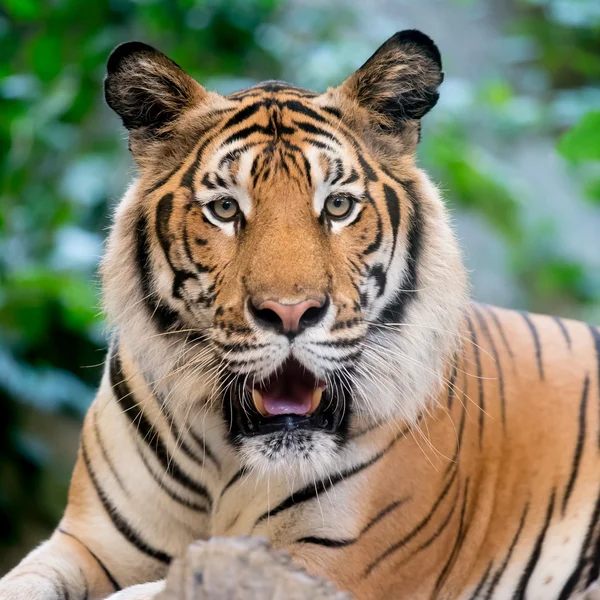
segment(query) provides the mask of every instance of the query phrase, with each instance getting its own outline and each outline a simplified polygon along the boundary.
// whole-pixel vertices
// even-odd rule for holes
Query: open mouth
[[[231,410],[232,424],[243,436],[253,436],[271,433],[301,430],[317,430],[333,433],[338,430],[343,419],[346,400],[340,397],[336,397],[325,382],[318,378],[295,359],[289,358],[278,371],[263,381],[252,384],[248,383],[236,392],[231,388],[231,394],[237,394],[224,404],[225,409]],[[244,399],[243,403],[239,401],[241,395]]]
[[[292,359],[286,362],[281,370],[251,389],[253,404],[262,417],[272,417],[280,415],[292,415],[305,416],[314,414],[320,406],[326,386],[324,382],[317,379],[298,362]]]

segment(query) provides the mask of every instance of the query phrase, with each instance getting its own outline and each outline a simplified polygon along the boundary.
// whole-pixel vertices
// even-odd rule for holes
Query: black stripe
[[[367,532],[376,524],[393,511],[407,502],[412,498],[409,497],[405,497],[403,498],[392,502],[385,507],[367,523],[361,531],[361,536]]]
[[[528,584],[540,558],[545,537],[549,527],[554,510],[555,498],[557,489],[553,489],[547,509],[545,520],[541,530],[537,538],[531,555],[513,596],[513,600],[525,600],[525,596]]]
[[[214,190],[217,186],[211,181],[211,177],[212,173],[206,172],[204,174],[200,183],[202,186],[210,190]]]
[[[513,538],[508,551],[500,567],[496,572],[490,583],[484,600],[491,600],[494,591],[501,579],[508,565],[522,532],[529,508],[529,503],[527,503],[521,515],[519,526]]]
[[[156,191],[165,184],[182,168],[182,164],[178,164],[177,166],[170,171],[168,175],[158,181],[144,192],[148,195]]]
[[[511,347],[506,336],[505,332],[497,315],[493,307],[484,304],[482,306],[484,309],[492,319],[499,333],[506,350],[511,359],[514,359],[514,355]]]
[[[338,158],[334,159],[335,165],[335,174],[331,181],[330,181],[329,185],[335,185],[344,175],[343,165],[342,161]]]
[[[452,566],[455,562],[458,555],[462,547],[466,533],[466,528],[464,527],[464,523],[468,498],[469,478],[467,478],[464,486],[463,501],[456,540],[450,555],[438,578],[432,595],[432,599],[437,597],[445,582]]]
[[[558,316],[554,316],[553,319],[559,328],[566,342],[570,351],[572,348],[572,343],[570,335],[562,319]]]
[[[301,538],[294,543],[307,543],[325,546],[331,548],[346,547],[355,543],[375,525],[401,505],[405,504],[411,498],[405,497],[400,500],[394,501],[385,507],[366,524],[360,532],[357,538],[338,540],[328,538],[314,537],[310,536]]]
[[[411,202],[413,212],[407,238],[407,271],[397,293],[392,301],[384,310],[378,320],[382,322],[403,322],[406,311],[410,303],[415,301],[418,296],[417,290],[418,282],[418,266],[421,254],[423,238],[423,225],[420,206],[416,192],[412,182],[403,182],[403,187]]]
[[[212,501],[211,495],[202,483],[192,480],[181,468],[171,455],[169,456],[168,451],[158,431],[150,422],[144,414],[125,380],[118,351],[115,351],[110,360],[109,376],[117,402],[121,405],[122,411],[129,419],[134,426],[139,436],[146,445],[155,455],[165,470],[174,480],[187,489],[206,499],[210,505]]]
[[[401,212],[400,201],[394,189],[386,184],[383,185],[385,199],[391,223],[393,237],[392,250],[390,258],[390,264],[394,256],[397,240],[397,236],[401,218]]]
[[[227,121],[225,123],[221,129],[220,128],[219,134],[223,134],[229,129],[238,125],[243,121],[247,119],[258,112],[264,106],[264,102],[256,102],[245,107],[237,112]]]
[[[315,346],[321,347],[334,348],[343,348],[354,347],[363,340],[362,336],[358,337],[342,339],[327,341],[316,341],[308,342],[308,344]]]
[[[306,137],[302,139],[302,142],[307,143],[317,148],[331,152],[335,152],[335,150],[332,146],[321,141],[313,138]]]
[[[265,135],[269,135],[270,131],[268,127],[262,126],[263,125],[254,124],[241,129],[236,132],[232,134],[221,143],[221,146],[225,146],[235,141],[241,141],[247,138],[256,133],[261,133]]]
[[[585,538],[581,548],[580,554],[577,565],[566,582],[557,600],[570,600],[582,577],[584,569],[589,565],[591,557],[588,554],[594,542],[594,535],[598,534],[597,528],[600,522],[600,492],[597,497],[596,503],[589,522]],[[593,572],[593,567],[590,571],[587,584],[588,586],[598,578]],[[598,544],[598,537],[595,543]]]
[[[202,448],[203,457],[213,463],[216,470],[220,472],[221,468],[220,462],[215,454],[209,445],[204,437],[199,435],[193,429],[189,429],[189,434],[192,438],[198,447]],[[204,459],[203,462],[204,465]]]
[[[429,538],[427,539],[416,548],[399,564],[395,565],[395,568],[399,568],[400,566],[405,564],[414,558],[414,556],[434,543],[447,527],[453,515],[456,508],[459,492],[459,488],[457,485],[455,495],[450,509],[447,515],[442,522]]]
[[[315,110],[309,107],[305,104],[296,100],[287,100],[283,102],[282,101],[281,106],[286,108],[295,113],[307,116],[321,123],[325,124],[330,125],[329,120],[320,114]]]
[[[194,160],[188,169],[183,173],[180,183],[181,187],[188,189],[194,193],[194,179],[199,165],[202,159],[203,154],[208,145],[217,137],[218,133],[217,131],[212,135],[208,135],[198,148]]]
[[[146,216],[140,212],[136,225],[136,257],[137,269],[140,280],[142,295],[142,299],[156,328],[162,332],[174,329],[178,323],[178,316],[176,312],[158,300],[152,282],[152,265],[150,257],[150,245],[148,237],[148,224]]]
[[[448,463],[444,476],[446,477],[457,463],[461,448],[462,448],[462,444],[465,428],[467,409],[465,398],[466,394],[467,376],[466,371],[463,371],[463,398],[461,404],[462,409],[458,435],[457,438],[455,449],[452,459]]]
[[[528,312],[522,311],[518,311],[524,320],[532,336],[534,342],[536,359],[538,371],[540,379],[544,380],[544,375],[541,346],[539,336],[537,329],[530,316]]]
[[[355,168],[352,168],[352,170],[350,174],[346,179],[342,181],[342,185],[346,185],[354,182],[358,180],[359,179],[359,175]]]
[[[455,357],[448,385],[448,389],[447,406],[450,411],[453,405],[453,401],[455,397],[456,391],[455,385],[457,377],[458,372],[457,363],[457,358]]]
[[[586,588],[599,580],[600,576],[600,532],[597,531],[597,536],[595,542],[593,551],[589,559],[590,567],[587,578]],[[596,525],[598,528],[598,517],[596,517]]]
[[[224,343],[217,340],[211,340],[211,342],[218,347],[221,351],[229,353],[233,351],[246,352],[269,347],[271,345],[264,343]],[[217,309],[217,314],[222,314],[222,306]],[[218,312],[220,309],[221,313]]]
[[[360,164],[368,181],[375,182],[379,179],[376,173],[369,163],[366,160],[363,156],[358,147],[356,149],[356,154]]]
[[[310,163],[307,157],[302,153],[302,158],[304,166],[305,171],[305,175],[307,182],[309,188],[312,188],[312,179],[311,168]]]
[[[562,504],[562,515],[565,516],[567,506],[575,484],[578,475],[586,434],[587,404],[590,379],[586,376],[584,383],[579,412],[579,421],[578,436],[575,449],[570,477],[567,485],[565,491]]]
[[[344,540],[325,538],[308,536],[299,539],[294,543],[303,543],[317,545],[324,547],[331,548],[338,548],[345,547],[352,544],[357,540],[353,539]]]
[[[122,588],[108,569],[105,565],[94,552],[92,552],[88,546],[82,542],[79,538],[63,529],[60,527],[58,527],[58,531],[62,534],[72,538],[82,545],[97,563],[114,589],[116,591],[120,591]]]
[[[190,429],[188,432],[196,445],[202,448],[199,454],[191,446],[182,434],[175,421],[172,414],[168,409],[157,397],[157,403],[167,422],[172,435],[179,444],[181,449],[186,456],[200,467],[204,468],[207,459],[212,462],[217,471],[220,471],[220,465],[203,438],[197,435]],[[158,394],[153,390],[154,396]]]
[[[256,144],[249,143],[242,146],[236,148],[230,151],[219,160],[218,169],[222,169],[227,164],[229,164],[235,160],[249,149],[256,145]]]
[[[377,454],[372,459],[353,468],[328,478],[306,486],[289,496],[274,508],[260,516],[253,529],[263,521],[276,515],[290,508],[313,499],[320,493],[323,493],[338,483],[346,480],[369,467],[379,460],[383,454]]]
[[[249,91],[243,90],[232,95],[241,95],[245,97],[251,96],[254,91],[258,90],[262,92],[283,93],[287,93],[303,97],[309,97],[313,98],[318,95],[316,93],[301,87],[296,86],[283,81],[275,80],[268,80],[252,87]]]
[[[373,200],[370,194],[366,192],[365,196],[371,206],[376,214],[377,223],[376,224],[376,233],[375,238],[363,252],[363,256],[374,253],[380,248],[383,238],[383,231],[380,212],[376,204]]]
[[[362,577],[366,578],[385,560],[391,555],[403,547],[417,535],[430,521],[455,481],[456,481],[458,470],[455,469],[452,476],[448,481],[429,512],[411,531],[398,541],[389,546],[386,550],[375,559],[369,563],[363,573]]]
[[[99,447],[104,460],[106,463],[111,473],[117,482],[120,488],[127,497],[129,494],[125,486],[112,461],[109,456],[103,440],[101,434],[98,424],[97,415],[95,412],[93,415],[93,425]]]
[[[151,546],[138,535],[131,526],[119,513],[117,509],[108,498],[106,494],[100,485],[92,468],[86,448],[84,439],[82,437],[81,446],[81,451],[84,462],[91,481],[101,502],[111,521],[115,527],[123,536],[126,540],[144,554],[154,559],[167,565],[171,562],[172,557],[166,553]]]
[[[597,375],[596,382],[600,401],[600,330],[596,327],[592,325],[588,325],[589,330],[593,340],[595,349],[597,365]],[[598,435],[598,446],[600,449],[600,428],[599,426]],[[599,405],[600,408],[600,402]]]
[[[336,107],[330,106],[325,106],[321,107],[323,111],[325,111],[340,119],[342,118],[342,114],[340,110]]]
[[[466,317],[470,333],[476,366],[476,373],[478,388],[479,423],[479,446],[482,447],[483,432],[485,420],[485,402],[482,369],[479,346],[476,332],[471,319],[467,313]]]
[[[222,498],[226,491],[232,487],[236,483],[245,475],[249,472],[247,467],[240,468],[226,484],[221,492],[220,498]]]
[[[63,573],[56,568],[52,567],[51,568],[55,575],[57,581],[53,581],[55,589],[58,593],[58,597],[62,600],[71,600],[71,596],[69,590],[69,586],[67,581]],[[87,588],[87,583],[84,578],[83,580]]]
[[[491,572],[492,566],[492,562],[491,560],[481,579],[470,598],[470,600],[476,600],[483,589]]]
[[[381,424],[377,422],[373,424],[368,426],[363,429],[359,430],[349,434],[347,439],[350,441],[354,440],[371,432],[381,427]]]
[[[171,259],[170,253],[170,249],[172,241],[172,236],[169,230],[169,223],[173,208],[173,194],[169,193],[163,196],[157,204],[155,216],[155,232],[163,252],[165,258],[174,275],[172,286],[172,296],[183,301],[182,286],[187,279],[194,278],[196,274],[178,268]],[[187,240],[186,231],[183,238]],[[187,257],[193,262],[190,256]]]
[[[301,130],[312,135],[319,135],[325,137],[330,140],[334,142],[339,146],[341,146],[339,139],[331,133],[327,131],[308,122],[294,120],[293,124]]]
[[[585,586],[586,588],[592,585],[593,583],[598,582],[600,575],[600,533],[596,539],[593,552],[589,560],[590,566],[588,574],[587,581]]]
[[[252,530],[263,521],[278,514],[283,511],[315,498],[319,494],[328,490],[340,482],[345,481],[373,465],[385,455],[399,440],[404,438],[409,429],[404,429],[382,450],[376,454],[369,460],[354,467],[338,473],[323,480],[308,485],[296,492],[292,494],[285,499],[274,508],[262,514],[256,522]]]
[[[206,503],[201,504],[187,499],[183,497],[169,487],[166,483],[165,478],[155,472],[151,465],[145,456],[144,453],[138,450],[138,454],[144,465],[156,483],[160,490],[167,494],[171,499],[186,508],[199,513],[208,513],[208,507]]]
[[[155,397],[160,410],[166,419],[173,437],[180,443],[182,451],[192,460],[200,466],[204,468],[207,459],[211,462],[217,471],[220,471],[221,466],[218,460],[202,436],[196,434],[194,430],[190,427],[187,432],[194,442],[201,450],[200,455],[189,445],[185,437],[182,436],[181,432],[176,423],[172,414],[166,406],[159,393],[155,388],[152,382],[149,382],[144,373],[144,379]]]
[[[505,384],[503,374],[502,363],[492,336],[485,319],[477,304],[472,304],[472,307],[481,329],[489,344],[496,368],[500,395],[501,407],[501,415],[503,427],[506,427],[506,409]]]

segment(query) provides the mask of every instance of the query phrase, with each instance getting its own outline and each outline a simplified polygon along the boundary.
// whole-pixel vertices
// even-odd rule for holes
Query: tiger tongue
[[[263,405],[266,413],[272,416],[286,414],[306,415],[310,412],[312,404],[312,395],[313,390],[305,387],[288,386],[288,389],[275,392],[263,392]]]
[[[270,381],[260,390],[264,411],[268,415],[272,416],[286,414],[307,415],[311,410],[314,387],[312,379],[301,376],[297,369],[288,367]]]
[[[282,369],[258,386],[252,389],[252,397],[256,408],[260,414],[266,417],[280,415],[311,415],[316,411],[320,403],[325,386],[324,382],[318,380],[300,364],[293,359],[288,361],[283,365]]]

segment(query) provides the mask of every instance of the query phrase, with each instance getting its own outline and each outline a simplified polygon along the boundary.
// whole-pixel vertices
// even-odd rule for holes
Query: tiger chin
[[[419,31],[399,31],[341,85],[320,94],[275,80],[226,96],[206,90],[165,55],[141,42],[117,46],[108,61],[104,96],[127,130],[138,174],[118,206],[102,264],[103,298],[113,337],[97,396],[86,417],[64,517],[53,535],[0,581],[0,600],[149,599],[162,590],[168,566],[192,541],[217,536],[260,536],[290,552],[296,564],[364,600],[396,598],[572,598],[594,584],[600,572],[599,331],[592,325],[469,303],[467,279],[448,213],[437,190],[415,161],[422,119],[436,104],[443,79],[441,55],[431,39]]]

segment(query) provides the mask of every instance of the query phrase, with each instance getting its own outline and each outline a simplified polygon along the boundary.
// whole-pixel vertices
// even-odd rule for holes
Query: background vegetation
[[[133,169],[117,119],[103,104],[101,86],[106,58],[116,43],[139,38],[162,49],[208,87],[226,93],[265,78],[282,78],[319,89],[338,82],[361,63],[391,32],[419,24],[388,18],[403,2],[316,2],[282,0],[0,0],[0,416],[0,574],[46,534],[61,516],[81,420],[100,376],[105,341],[95,273],[111,211]],[[600,226],[600,5],[594,0],[453,0],[451,10],[464,21],[481,17],[494,26],[502,52],[473,79],[466,65],[449,61],[441,105],[427,120],[420,158],[442,187],[454,210],[479,298],[600,321],[600,245],[593,226]],[[447,42],[470,55],[470,36]],[[436,0],[423,0],[421,10],[436,13]],[[479,256],[492,257],[491,267],[478,263]],[[533,157],[551,157],[538,167]]]

